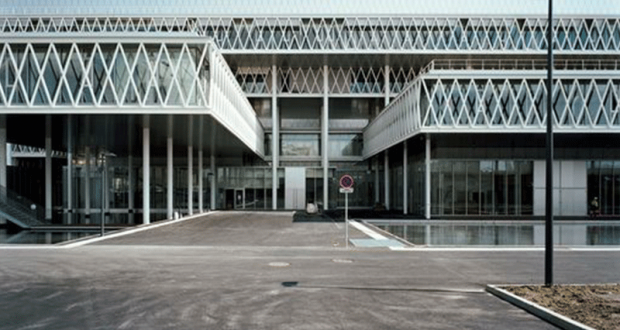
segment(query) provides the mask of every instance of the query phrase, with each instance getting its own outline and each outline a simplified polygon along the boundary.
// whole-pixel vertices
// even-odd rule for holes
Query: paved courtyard
[[[537,318],[485,292],[484,288],[487,283],[542,283],[544,274],[544,253],[540,251],[435,251],[428,249],[398,252],[383,248],[360,248],[344,249],[344,228],[342,223],[322,222],[294,222],[292,213],[280,212],[251,213],[235,212],[217,212],[202,217],[74,248],[0,248],[0,329],[556,329]],[[557,283],[603,283],[618,282],[620,271],[620,253],[612,251],[578,251],[558,250],[555,255],[555,277]],[[351,228],[351,237],[366,237],[363,233]]]

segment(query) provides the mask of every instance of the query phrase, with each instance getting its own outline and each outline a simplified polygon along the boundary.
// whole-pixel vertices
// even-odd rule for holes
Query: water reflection
[[[543,246],[545,242],[545,226],[543,222],[529,222],[525,223],[513,222],[478,222],[418,221],[409,223],[385,221],[368,221],[372,224],[412,243],[418,245],[443,246]],[[554,225],[554,244],[559,246],[620,245],[620,222],[559,222]]]
[[[32,231],[26,230],[15,232],[10,232],[4,229],[0,229],[0,244],[55,244],[89,236],[97,236],[100,232],[96,230],[78,231]]]

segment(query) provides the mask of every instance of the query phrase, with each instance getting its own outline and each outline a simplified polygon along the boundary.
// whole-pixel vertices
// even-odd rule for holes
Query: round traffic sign
[[[354,184],[354,182],[353,178],[349,175],[343,175],[340,179],[340,187],[347,189],[352,188]]]

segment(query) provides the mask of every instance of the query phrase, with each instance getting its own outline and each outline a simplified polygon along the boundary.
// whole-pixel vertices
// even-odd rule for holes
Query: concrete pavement
[[[342,223],[292,223],[290,213],[251,213],[223,212],[204,217],[72,249],[13,249],[0,251],[0,329],[555,329],[551,325],[484,292],[486,283],[541,283],[543,279],[543,252],[460,252],[422,251],[395,252],[382,248],[344,250],[341,245]],[[556,255],[556,283],[618,282],[620,267],[618,252],[592,252],[558,251]],[[352,230],[352,236],[360,237],[362,233]]]

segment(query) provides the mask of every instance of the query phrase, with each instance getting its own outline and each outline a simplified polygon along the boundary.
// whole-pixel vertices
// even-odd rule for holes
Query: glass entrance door
[[[245,207],[245,190],[243,189],[235,189],[234,196],[234,209],[244,209]]]

